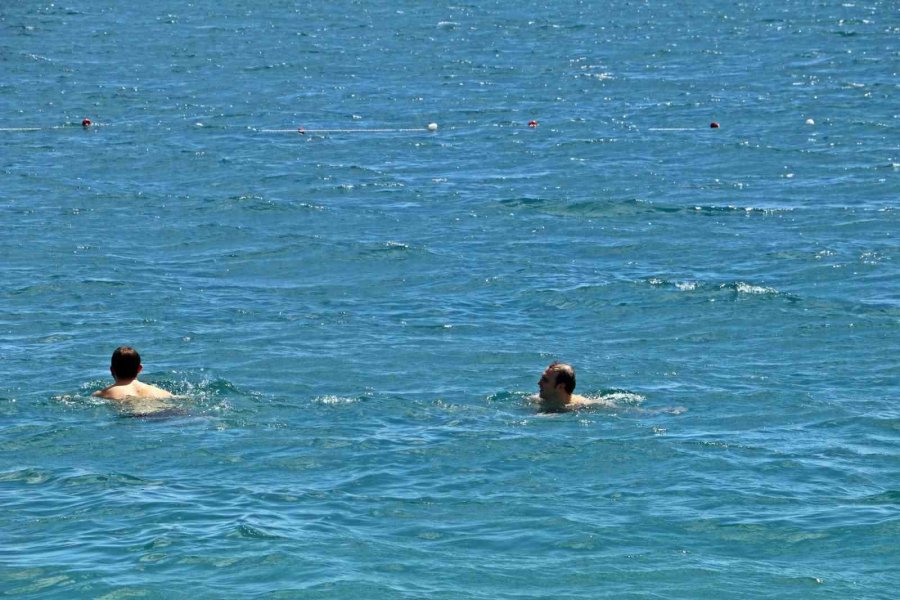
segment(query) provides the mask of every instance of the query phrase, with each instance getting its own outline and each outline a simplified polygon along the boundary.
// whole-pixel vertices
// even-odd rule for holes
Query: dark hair
[[[121,346],[113,352],[111,360],[111,369],[114,375],[118,379],[133,379],[137,376],[141,362],[141,358],[138,352],[133,348],[126,346]]]
[[[568,394],[573,394],[576,384],[575,372],[573,366],[557,361],[552,363],[549,366],[552,372],[556,373],[555,385],[563,384],[565,389]]]

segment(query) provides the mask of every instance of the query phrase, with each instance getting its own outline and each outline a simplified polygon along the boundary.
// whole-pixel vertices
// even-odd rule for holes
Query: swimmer
[[[575,372],[571,365],[557,361],[550,364],[544,372],[538,382],[539,390],[538,400],[541,410],[545,412],[561,412],[575,410],[598,402],[573,393],[576,385]]]
[[[136,398],[145,399],[165,399],[174,397],[171,393],[155,386],[139,382],[136,377],[143,369],[140,356],[135,349],[125,346],[121,346],[114,351],[111,361],[110,371],[116,382],[102,390],[95,391],[92,396],[118,401]]]

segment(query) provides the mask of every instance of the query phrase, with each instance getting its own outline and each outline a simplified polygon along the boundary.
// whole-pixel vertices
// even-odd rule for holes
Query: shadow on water
[[[119,418],[151,420],[161,420],[177,417],[192,416],[188,408],[176,405],[166,400],[148,399],[130,399],[122,401],[110,401]]]

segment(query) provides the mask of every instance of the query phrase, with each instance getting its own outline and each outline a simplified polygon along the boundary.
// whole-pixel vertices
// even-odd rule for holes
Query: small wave
[[[594,397],[588,397],[591,399],[601,401],[611,407],[631,407],[638,406],[643,403],[646,399],[643,395],[623,390],[613,390]]]
[[[260,527],[245,522],[239,524],[234,531],[234,536],[249,539],[283,539],[284,536],[272,533],[271,533]]]
[[[293,64],[281,61],[283,62],[260,65],[257,65],[246,67],[242,69],[245,72],[250,73],[262,71],[266,71],[276,69],[280,69],[291,68],[295,66]]]
[[[693,212],[708,216],[720,216],[730,214],[745,216],[766,216],[791,212],[794,209],[786,208],[771,208],[743,207],[730,205],[724,206],[717,206],[713,205],[707,206],[702,206],[698,205],[693,207]]]
[[[79,486],[92,486],[99,484],[105,487],[135,486],[142,487],[148,485],[150,481],[137,476],[121,473],[79,473],[79,474],[64,478],[62,482],[64,486],[70,487]]]
[[[360,255],[374,256],[386,258],[395,258],[399,259],[414,255],[423,250],[427,254],[430,252],[426,249],[413,247],[406,243],[394,240],[389,240],[385,242],[368,244],[359,250]]]
[[[885,255],[879,252],[875,251],[868,251],[861,254],[859,258],[860,262],[871,265],[878,264],[883,262],[888,259]]]
[[[487,396],[485,400],[489,403],[518,401],[531,400],[536,400],[536,395],[524,392],[513,392],[503,391]]]
[[[539,207],[549,202],[547,199],[528,196],[524,196],[522,197],[501,199],[499,202],[504,205],[516,207],[525,206],[537,206]]]
[[[389,241],[373,246],[367,249],[367,253],[383,253],[402,252],[410,249],[410,245],[400,242],[389,240]]]
[[[796,302],[800,299],[795,295],[783,292],[775,288],[766,286],[758,285],[742,281],[735,281],[737,282],[723,283],[718,286],[720,290],[733,292],[737,297],[746,296],[755,296],[781,298],[792,302]]]
[[[649,277],[643,281],[652,287],[661,288],[673,288],[682,292],[733,292],[735,297],[744,296],[771,296],[784,298],[793,301],[799,300],[796,296],[780,291],[776,288],[740,281],[720,283],[712,283],[689,280],[680,281],[667,279],[659,277]]]
[[[339,405],[354,404],[360,402],[362,398],[356,398],[344,397],[333,395],[324,396],[313,398],[313,403],[324,405]]]
[[[576,76],[578,77],[594,79],[600,81],[612,80],[614,77],[612,73],[608,72],[598,72],[596,73],[582,73]]]
[[[25,56],[35,61],[51,63],[56,62],[52,59],[41,55],[30,53],[26,53]]]
[[[37,485],[42,484],[55,478],[53,474],[49,471],[32,468],[25,468],[12,471],[0,473],[0,482],[21,482],[27,485]]]
[[[311,211],[319,211],[324,210],[324,206],[303,202],[295,202],[292,200],[285,200],[269,198],[257,195],[248,194],[250,195],[239,195],[231,196],[224,200],[217,208],[221,208],[222,206],[239,208],[245,210],[261,212],[274,211],[292,211],[296,210]]]
[[[723,284],[719,287],[723,289],[733,289],[737,292],[743,294],[753,294],[757,295],[772,294],[779,294],[778,290],[768,287],[754,285],[743,282],[736,282],[731,284]]]
[[[106,400],[92,396],[93,391],[101,389],[107,386],[110,382],[106,380],[96,380],[81,385],[80,393],[64,393],[51,396],[51,400],[55,403],[67,406],[98,406],[106,404]]]
[[[694,291],[701,287],[701,284],[695,281],[671,281],[657,277],[652,277],[646,280],[646,282],[653,287],[673,287],[681,291]]]
[[[793,208],[769,208],[746,206],[724,206],[708,205],[678,206],[659,204],[644,199],[612,200],[569,201],[558,199],[529,196],[499,199],[500,203],[506,206],[524,209],[534,209],[559,214],[591,217],[634,216],[644,214],[687,214],[705,216],[765,217],[792,212]]]
[[[203,379],[198,382],[190,381],[189,374],[176,372],[172,374],[177,377],[187,375],[187,377],[168,382],[157,382],[157,384],[166,389],[177,396],[187,397],[197,399],[210,399],[227,395],[245,395],[247,394],[225,379]]]
[[[892,506],[900,504],[900,490],[886,490],[884,492],[863,497],[855,501],[858,503],[868,505],[885,505]]]

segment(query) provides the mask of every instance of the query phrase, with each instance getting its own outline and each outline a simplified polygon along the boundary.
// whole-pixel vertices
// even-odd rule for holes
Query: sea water
[[[900,582],[900,309],[898,81],[900,18],[894,1],[651,2],[143,1],[4,2],[0,10],[0,521],[0,595],[33,598],[892,598]],[[124,343],[143,353],[143,379],[179,395],[165,412],[96,400],[90,393],[110,383],[109,354]],[[599,400],[591,410],[541,415],[532,401],[542,369],[558,358],[576,366],[577,392]]]

